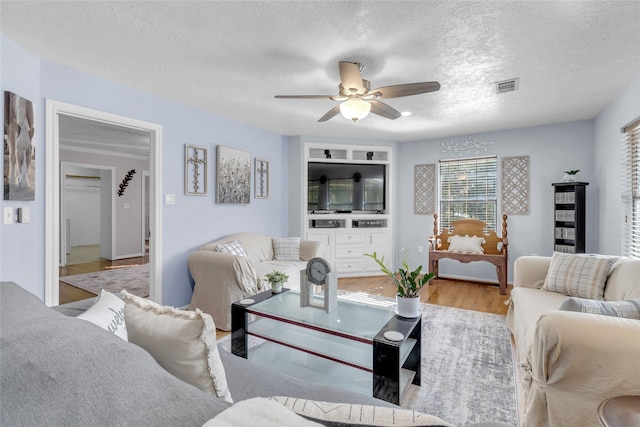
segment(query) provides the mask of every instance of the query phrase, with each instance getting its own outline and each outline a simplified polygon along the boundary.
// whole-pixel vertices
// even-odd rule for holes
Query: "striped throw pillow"
[[[300,237],[288,237],[286,238],[274,238],[273,240],[274,260],[300,260]]]
[[[600,300],[604,300],[604,287],[609,273],[616,257],[587,254],[567,254],[554,252],[552,258],[550,266],[542,289],[570,296]]]

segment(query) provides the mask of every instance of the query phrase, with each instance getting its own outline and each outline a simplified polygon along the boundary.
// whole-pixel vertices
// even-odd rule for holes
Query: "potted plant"
[[[580,170],[567,170],[569,171],[564,171],[563,180],[565,182],[575,182],[577,179],[577,175]]]
[[[289,277],[286,273],[279,271],[275,270],[265,275],[265,277],[272,287],[272,293],[280,293],[284,284],[286,283]]]
[[[420,303],[418,291],[430,281],[434,277],[435,273],[430,273],[420,276],[422,268],[421,265],[412,271],[409,266],[405,253],[400,267],[396,272],[391,271],[384,263],[384,255],[380,260],[377,256],[376,251],[372,254],[364,254],[370,257],[377,263],[381,270],[391,281],[396,288],[397,314],[403,317],[414,318],[420,316],[419,303]]]

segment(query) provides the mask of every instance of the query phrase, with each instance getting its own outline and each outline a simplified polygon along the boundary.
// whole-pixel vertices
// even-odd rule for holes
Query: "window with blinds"
[[[622,166],[622,230],[622,251],[623,255],[636,258],[640,258],[640,117],[623,129]]]
[[[439,217],[441,229],[449,227],[450,223],[459,219],[469,218],[480,219],[487,222],[489,229],[496,229],[497,195],[497,156],[474,158],[452,160],[443,160],[439,162]]]

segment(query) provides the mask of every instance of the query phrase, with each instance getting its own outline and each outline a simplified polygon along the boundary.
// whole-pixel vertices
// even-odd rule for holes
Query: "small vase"
[[[279,282],[280,283],[272,283],[272,293],[281,293],[283,288],[283,283]]]
[[[399,316],[409,318],[415,318],[420,316],[420,296],[412,297],[403,297],[396,295],[397,308],[396,312]]]
[[[563,182],[576,182],[577,178],[577,174],[569,174],[565,173],[563,176]]]

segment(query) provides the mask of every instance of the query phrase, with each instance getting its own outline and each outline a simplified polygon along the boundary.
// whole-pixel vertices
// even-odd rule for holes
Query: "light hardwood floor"
[[[504,302],[508,300],[512,285],[508,286],[507,295],[499,295],[499,286],[485,283],[444,279],[434,279],[428,286],[420,291],[422,302],[496,314],[505,315],[508,308]],[[339,289],[394,298],[396,289],[390,284],[385,276],[374,276],[372,277],[340,278],[338,285]],[[149,262],[148,256],[114,261],[103,260],[82,264],[69,265],[60,269],[60,276],[70,275],[105,270],[113,266],[132,265],[144,264]],[[62,304],[93,297],[94,295],[81,289],[60,282],[60,304]],[[224,337],[230,333],[218,330],[217,338]]]
[[[508,308],[505,303],[513,286],[508,286],[506,295],[500,295],[498,285],[474,282],[444,279],[433,279],[429,286],[420,290],[421,302],[504,315],[506,314]],[[338,285],[339,289],[372,294],[391,298],[395,298],[395,287],[390,284],[386,276],[376,276],[372,277],[341,278]]]
[[[139,265],[149,263],[149,256],[122,259],[113,261],[103,259],[86,263],[74,264],[59,268],[59,277],[71,275],[107,270],[114,266]],[[63,282],[59,282],[59,303],[63,304],[93,297],[97,296],[96,295],[76,287],[67,284]]]

